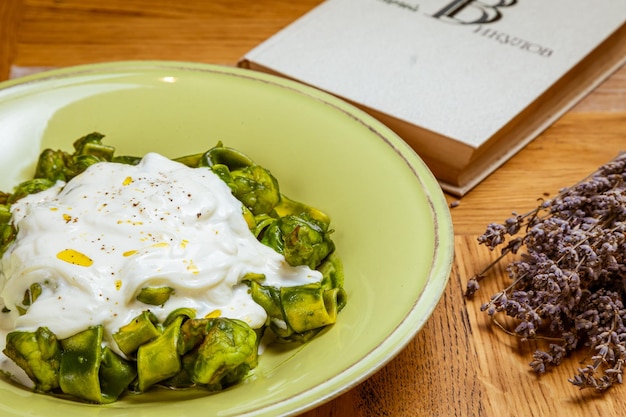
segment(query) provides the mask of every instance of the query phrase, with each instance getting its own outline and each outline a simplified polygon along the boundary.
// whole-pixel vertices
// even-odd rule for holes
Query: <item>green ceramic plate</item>
[[[70,150],[73,140],[94,130],[106,134],[106,142],[117,147],[119,154],[142,155],[151,150],[172,157],[204,151],[218,142],[240,149],[273,172],[285,194],[329,212],[335,228],[334,238],[344,262],[349,303],[339,316],[339,322],[302,347],[271,349],[263,354],[253,378],[240,385],[214,395],[195,392],[157,392],[128,397],[110,406],[93,406],[52,398],[0,381],[0,416],[108,416],[274,416],[300,413],[325,402],[363,381],[395,356],[418,333],[439,300],[449,276],[453,254],[453,235],[449,212],[439,185],[419,157],[388,128],[354,107],[327,94],[283,79],[235,68],[176,62],[120,62],[61,69],[0,84],[0,189],[6,190],[30,175],[41,148],[50,147]]]

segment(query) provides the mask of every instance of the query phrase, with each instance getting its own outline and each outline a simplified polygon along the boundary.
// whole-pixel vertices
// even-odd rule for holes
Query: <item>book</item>
[[[464,195],[548,127],[626,61],[626,0],[327,0],[244,55],[238,66],[283,76],[328,92],[361,108],[391,128],[415,150],[437,178],[445,191],[458,196]]]

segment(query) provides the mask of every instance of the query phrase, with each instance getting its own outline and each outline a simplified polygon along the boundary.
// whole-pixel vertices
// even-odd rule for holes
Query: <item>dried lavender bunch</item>
[[[626,298],[626,153],[622,153],[588,177],[571,187],[562,189],[555,198],[541,202],[533,211],[520,215],[515,213],[502,224],[490,224],[478,241],[492,250],[501,247],[501,255],[484,270],[470,279],[467,285],[466,296],[471,297],[479,288],[479,282],[486,277],[487,272],[508,254],[518,254],[517,259],[506,266],[511,283],[481,306],[502,329],[525,340],[539,338],[549,340],[548,348],[534,352],[530,365],[537,373],[544,373],[549,366],[558,366],[571,351],[583,348],[589,350],[588,360],[569,381],[576,386],[603,391],[622,381],[624,364],[626,360],[626,310],[624,306]],[[513,318],[516,326],[510,331],[498,318],[500,314]]]

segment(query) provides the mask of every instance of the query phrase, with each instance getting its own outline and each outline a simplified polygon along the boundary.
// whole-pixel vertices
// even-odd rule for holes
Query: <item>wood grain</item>
[[[161,0],[106,1],[54,0],[24,0],[18,49],[13,64],[23,66],[63,66],[115,60],[152,59],[180,60],[232,65],[249,50],[321,2],[321,0],[306,0],[295,2],[286,0],[234,1],[192,1],[176,2]]]
[[[0,2],[0,81],[8,78],[11,66],[14,62],[17,50],[19,28],[22,14],[22,4],[21,0],[4,0]]]
[[[626,415],[625,387],[619,387],[602,396],[575,388],[566,381],[575,371],[583,355],[574,355],[559,367],[538,378],[527,365],[537,344],[522,343],[496,330],[480,310],[480,303],[507,282],[502,272],[486,283],[475,299],[466,300],[463,295],[465,284],[470,276],[493,258],[494,254],[476,244],[476,239],[489,223],[503,221],[512,211],[523,212],[535,207],[538,199],[552,196],[562,187],[574,183],[626,148],[626,68],[622,68],[539,137],[461,200],[447,195],[448,202],[459,204],[451,210],[455,233],[455,261],[449,283],[440,302],[426,325],[399,355],[365,382],[321,406],[304,413],[305,417],[353,416],[357,417],[400,416],[540,416],[557,414],[571,417],[597,415],[615,416]],[[264,0],[252,1],[230,0],[189,0],[178,2],[161,0],[0,0],[0,80],[8,78],[11,69],[24,70],[117,60],[148,59],[180,60],[232,65],[249,50],[317,5],[323,0]]]

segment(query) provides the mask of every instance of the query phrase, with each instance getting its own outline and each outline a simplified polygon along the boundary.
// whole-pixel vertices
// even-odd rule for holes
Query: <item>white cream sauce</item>
[[[223,317],[242,319],[255,329],[265,324],[266,312],[252,300],[242,279],[247,272],[265,274],[265,284],[277,286],[299,285],[319,281],[322,275],[307,267],[293,267],[287,264],[284,257],[256,240],[243,217],[241,204],[222,181],[208,169],[193,169],[151,152],[137,166],[109,163],[97,163],[66,184],[60,183],[46,191],[23,198],[12,206],[12,215],[18,230],[17,238],[5,253],[0,264],[0,301],[12,312],[0,314],[0,342],[3,346],[6,333],[15,329],[32,330],[45,325],[60,338],[65,338],[94,325],[102,324],[105,328],[105,342],[115,349],[111,334],[148,308],[162,321],[175,308],[188,307],[195,309],[199,318],[218,309]],[[135,298],[143,287],[171,287],[175,291],[163,306],[146,305]],[[34,283],[42,284],[43,292],[24,315],[19,315],[16,306],[20,304],[26,290]]]

